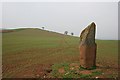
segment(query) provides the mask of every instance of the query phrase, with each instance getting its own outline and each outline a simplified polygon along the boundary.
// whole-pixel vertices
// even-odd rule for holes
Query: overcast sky
[[[4,2],[2,5],[2,27],[5,28],[14,28],[27,27],[32,28],[36,27],[40,28],[45,25],[45,29],[52,31],[63,33],[66,29],[69,33],[73,32],[76,36],[79,36],[82,30],[93,21],[95,22],[97,26],[96,37],[98,39],[118,39],[118,3],[116,2]]]

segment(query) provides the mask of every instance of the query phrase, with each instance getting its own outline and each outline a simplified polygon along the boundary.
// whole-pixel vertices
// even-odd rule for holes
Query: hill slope
[[[13,51],[26,48],[37,48],[35,47],[40,48],[52,47],[50,48],[55,47],[60,47],[58,46],[62,44],[60,43],[65,44],[70,43],[68,44],[71,44],[72,40],[71,42],[69,42],[72,37],[68,36],[63,35],[58,33],[52,32],[47,31],[38,29],[23,29],[25,30],[16,31],[8,33],[3,33],[3,51],[7,52],[8,50],[9,52],[13,50]],[[73,37],[75,40],[78,38]],[[66,43],[65,42],[67,41],[67,43]],[[8,44],[9,42],[9,46]],[[13,49],[14,48],[16,49]],[[4,50],[5,49],[7,50]]]
[[[57,63],[70,62],[79,62],[79,38],[77,37],[69,36],[53,32],[37,29],[31,29],[27,28],[29,29],[22,29],[20,30],[18,29],[12,32],[7,33],[3,33],[2,40],[3,45],[2,43],[3,56],[2,54],[3,60],[3,76],[4,78],[13,77],[35,77],[35,74],[39,74],[41,77],[44,74],[40,73],[43,69],[42,69],[41,64],[43,66],[43,64],[47,66]],[[101,64],[102,65],[115,67],[117,66],[117,62],[118,50],[117,41],[107,40],[98,40],[96,41],[98,46],[97,53],[97,63]]]

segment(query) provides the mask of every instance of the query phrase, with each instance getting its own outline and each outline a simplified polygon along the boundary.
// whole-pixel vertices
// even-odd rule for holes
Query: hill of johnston
[[[80,76],[76,74],[72,74],[73,72],[68,76],[69,75],[66,76],[67,71],[70,71],[67,66],[67,70],[65,70],[65,73],[59,73],[58,75],[59,69],[59,67],[62,71],[61,67],[66,67],[64,66],[72,63],[79,63],[79,37],[76,37],[68,35],[61,34],[54,32],[43,30],[35,28],[25,28],[23,29],[14,29],[11,31],[6,32],[8,31],[2,33],[2,54],[3,74],[3,78],[11,78],[30,77],[28,78],[35,77],[44,77],[44,69],[47,68],[52,65],[52,71],[50,74],[46,74],[47,76],[51,77],[68,77],[66,78],[75,77],[95,77],[95,75],[93,76]],[[104,72],[104,75],[100,74],[100,76],[111,77],[116,77],[117,75],[117,69],[116,69],[118,65],[118,41],[116,40],[96,40],[97,46],[97,60],[96,62],[100,69],[103,74]],[[55,69],[58,69],[58,72],[56,73],[57,70]]]

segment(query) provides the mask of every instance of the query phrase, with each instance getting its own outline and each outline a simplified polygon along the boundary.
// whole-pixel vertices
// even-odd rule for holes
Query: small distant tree
[[[64,34],[67,35],[68,33],[68,31],[65,31]]]
[[[72,37],[74,34],[72,31],[71,33]]]
[[[41,28],[44,30],[44,27]]]

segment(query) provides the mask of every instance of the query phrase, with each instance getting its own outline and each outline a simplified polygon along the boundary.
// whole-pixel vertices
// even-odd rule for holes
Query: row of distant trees
[[[68,31],[65,31],[64,34],[67,35],[68,33]],[[71,35],[74,35],[73,31],[72,33],[71,31]]]
[[[65,31],[64,34],[67,35],[68,35],[68,31]],[[72,33],[71,31],[71,35],[74,35],[73,31]],[[42,27],[43,31],[45,27]]]

